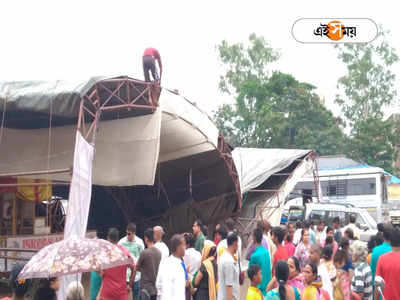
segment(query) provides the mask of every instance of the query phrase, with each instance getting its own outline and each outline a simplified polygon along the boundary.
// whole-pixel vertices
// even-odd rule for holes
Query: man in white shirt
[[[320,247],[316,244],[311,245],[310,254],[310,262],[314,263],[318,268],[318,275],[320,276],[322,283],[322,288],[327,291],[331,299],[335,299],[333,297],[333,287],[332,282],[330,278],[328,270],[325,264],[320,264],[320,262],[322,251]]]
[[[326,236],[325,226],[325,222],[322,220],[320,220],[316,228],[315,234],[316,244],[320,245],[321,243],[325,242]]]
[[[354,234],[354,238],[360,240],[360,230],[356,225],[356,216],[355,214],[351,214],[350,217],[350,223],[346,226],[344,227],[342,232],[344,233],[348,228],[352,229],[352,230]]]
[[[153,228],[154,234],[154,240],[155,242],[154,247],[156,247],[160,251],[162,255],[162,259],[167,258],[169,255],[169,250],[167,246],[162,240],[164,233],[164,231],[162,227],[160,226],[156,226]]]
[[[157,300],[185,300],[186,277],[184,267],[183,258],[185,254],[185,241],[183,236],[177,234],[172,237],[170,242],[171,246],[172,255],[162,260],[159,269],[156,281],[157,295]]]
[[[297,246],[300,242],[301,238],[301,233],[303,229],[303,223],[301,221],[297,221],[296,224],[296,228],[293,239],[293,243]]]
[[[218,245],[217,247],[217,251],[218,259],[228,247],[227,239],[223,239]],[[241,250],[240,250],[242,246],[242,242],[240,237],[238,236],[237,235],[238,239],[238,248],[235,254],[237,257],[241,257]],[[230,234],[229,232],[228,236]]]
[[[234,254],[238,257],[241,258],[242,245],[242,241],[236,230],[234,225],[234,221],[232,219],[228,219],[226,222],[226,228],[223,228],[228,231],[228,235],[234,232],[237,235],[238,239],[238,248],[236,253]],[[224,251],[228,248],[227,239],[225,238],[218,244],[217,249],[217,255],[218,259]]]
[[[186,233],[184,236],[186,244],[186,249],[184,259],[185,264],[189,274],[189,280],[191,281],[194,275],[200,268],[202,255],[195,248],[195,238],[193,234],[191,233]]]
[[[263,222],[264,225],[263,230],[263,236],[267,241],[268,245],[268,249],[267,250],[269,251],[271,258],[274,257],[277,248],[274,242],[272,241],[271,234],[272,227],[269,221],[265,220],[260,221]]]
[[[240,295],[239,272],[239,265],[237,259],[235,258],[235,254],[238,250],[238,236],[234,233],[230,233],[227,238],[227,243],[228,247],[226,251],[223,252],[218,262],[218,282],[219,280],[217,299],[220,300],[239,300]]]
[[[128,223],[126,230],[126,236],[119,241],[118,244],[128,250],[133,258],[135,263],[138,262],[141,252],[145,249],[143,240],[136,235],[136,224],[132,223]],[[132,292],[134,299],[140,299],[140,282],[141,276],[140,272],[136,272],[135,280]],[[128,267],[127,272],[127,282],[129,282],[131,271]]]

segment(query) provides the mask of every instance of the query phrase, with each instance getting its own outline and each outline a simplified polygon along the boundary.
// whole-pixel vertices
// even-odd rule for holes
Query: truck
[[[300,196],[304,199],[308,196],[310,200],[316,198],[320,203],[333,204],[353,205],[355,207],[366,209],[378,224],[383,221],[383,209],[387,203],[388,199],[387,192],[387,182],[388,178],[383,169],[364,165],[338,169],[322,169],[318,170],[318,185],[316,185],[313,174],[306,175],[295,187],[292,193],[292,199]]]

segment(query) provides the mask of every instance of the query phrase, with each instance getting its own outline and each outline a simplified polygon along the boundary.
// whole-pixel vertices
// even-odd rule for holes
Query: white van
[[[338,216],[341,221],[343,226],[347,225],[352,214],[356,215],[356,224],[361,230],[361,240],[367,242],[371,236],[377,234],[377,226],[376,222],[372,217],[367,210],[361,208],[357,208],[346,205],[328,204],[318,204],[310,203],[305,206],[292,206],[289,208],[288,219],[289,224],[299,221],[310,220],[316,222],[323,220],[327,225],[331,226],[334,218]]]

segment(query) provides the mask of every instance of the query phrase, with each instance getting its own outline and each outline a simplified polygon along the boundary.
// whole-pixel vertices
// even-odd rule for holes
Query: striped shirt
[[[372,274],[370,266],[365,262],[359,262],[356,266],[354,271],[354,275],[352,281],[352,286],[351,284],[352,291],[358,294],[361,293],[363,294],[363,299],[368,300],[372,300],[373,298],[373,291]]]

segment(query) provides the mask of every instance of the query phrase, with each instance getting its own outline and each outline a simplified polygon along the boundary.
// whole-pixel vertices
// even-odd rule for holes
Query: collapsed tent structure
[[[102,231],[111,226],[122,226],[133,219],[139,226],[139,231],[155,224],[164,225],[170,233],[188,231],[196,218],[200,218],[207,224],[211,225],[232,216],[240,223],[242,231],[248,233],[258,218],[268,218],[272,224],[279,224],[282,203],[300,178],[314,168],[315,154],[308,150],[256,149],[236,148],[231,155],[231,149],[207,115],[185,98],[156,84],[148,83],[127,77],[109,78],[98,77],[82,82],[73,83],[61,82],[16,82],[0,84],[0,115],[2,119],[0,138],[0,190],[11,186],[43,188],[51,184],[54,194],[67,199],[73,161],[75,134],[77,129],[89,143],[96,144],[93,168],[93,189],[88,228]],[[15,234],[21,232],[15,224]],[[24,180],[9,181],[17,177]],[[242,193],[244,198],[242,207]]]
[[[93,181],[94,189],[91,208],[106,207],[113,201],[120,209],[124,220],[119,220],[121,214],[109,215],[107,219],[92,222],[88,224],[123,224],[132,220],[143,226],[155,224],[165,225],[172,232],[181,232],[189,229],[196,218],[201,218],[209,224],[237,213],[241,207],[241,195],[239,181],[230,149],[210,119],[192,103],[183,97],[156,84],[144,82],[127,77],[112,78],[92,78],[84,82],[72,83],[60,82],[14,82],[0,84],[0,115],[2,119],[0,139],[0,189],[12,186],[52,186],[55,193],[66,196],[73,161],[75,134],[77,129],[89,143],[96,144],[93,168]],[[12,183],[4,180],[17,177],[31,181]],[[90,216],[96,218],[95,213]]]
[[[316,170],[316,154],[310,150],[286,149],[266,149],[244,148],[235,148],[232,153],[236,168],[238,172],[241,190],[243,195],[243,202],[241,211],[237,221],[243,237],[249,237],[251,231],[255,226],[257,221],[263,219],[269,221],[272,226],[276,226],[280,224],[282,212],[285,201],[297,183],[305,174],[309,173],[314,174],[315,185],[319,186]]]

